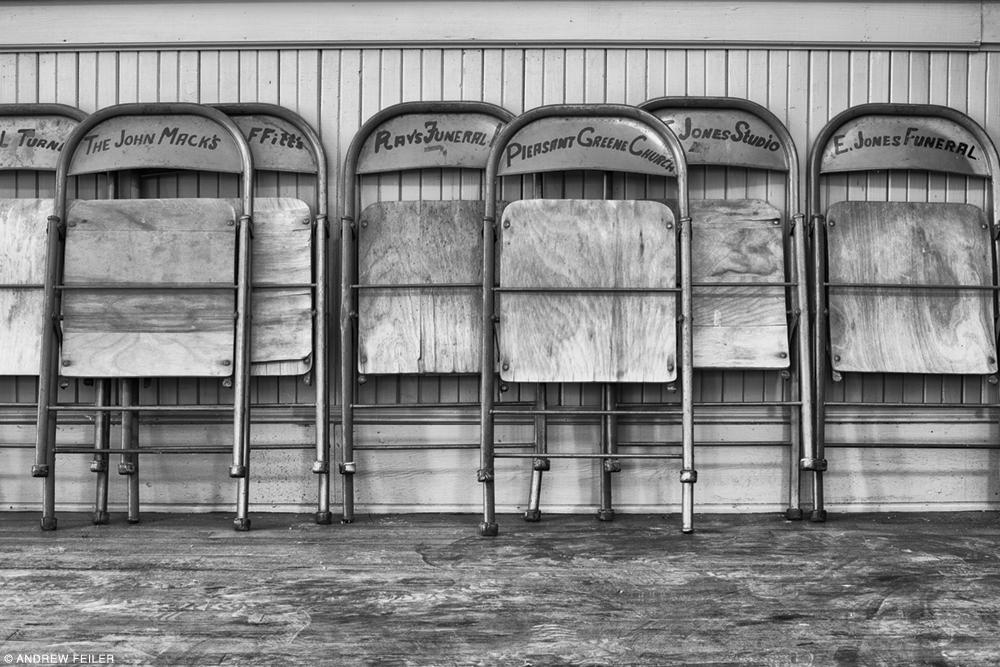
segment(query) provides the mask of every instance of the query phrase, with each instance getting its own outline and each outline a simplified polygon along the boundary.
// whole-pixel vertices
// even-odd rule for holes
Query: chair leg
[[[534,422],[534,444],[536,456],[532,462],[532,474],[528,506],[524,514],[524,520],[530,522],[537,522],[541,520],[540,501],[543,473],[551,468],[549,460],[544,456],[547,452],[547,420],[545,415],[536,415]],[[536,409],[544,410],[547,402],[546,393],[546,387],[545,383],[539,383],[536,388]]]
[[[119,467],[119,474],[127,477],[127,522],[133,524],[140,522],[140,504],[138,467],[139,457],[137,453],[122,452]],[[138,414],[127,410],[122,412],[121,450],[136,450],[139,441],[138,434]],[[137,404],[138,380],[125,378],[121,382],[121,406],[126,407],[131,407]]]
[[[602,415],[601,420],[601,450],[603,454],[608,454],[609,458],[601,459],[601,480],[600,484],[601,496],[601,506],[598,512],[598,519],[602,521],[614,521],[614,512],[612,504],[613,486],[612,474],[620,471],[620,463],[618,459],[612,458],[617,452],[617,418],[612,415]],[[614,385],[607,383],[602,386],[602,409],[607,411],[615,409],[617,404],[616,394]]]
[[[95,454],[91,464],[91,471],[96,473],[96,489],[95,506],[93,521],[94,525],[104,525],[109,522],[108,505],[108,489],[109,481],[108,474],[109,454],[107,450],[110,444],[110,414],[100,409],[95,416],[95,431],[94,435],[95,449],[104,450]],[[95,406],[103,408],[109,404],[110,380],[106,379],[98,379],[95,383]]]

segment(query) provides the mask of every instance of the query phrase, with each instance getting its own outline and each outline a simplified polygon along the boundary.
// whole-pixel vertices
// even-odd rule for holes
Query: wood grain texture
[[[53,215],[54,202],[50,199],[1,199],[0,204],[0,284],[26,284],[43,285],[45,278],[48,215]],[[39,370],[42,328],[45,324],[43,313],[43,290],[37,288],[0,289],[0,375],[37,375]]]
[[[255,289],[252,295],[251,370],[252,375],[302,375],[310,370],[313,343],[312,292],[309,288],[262,288]],[[254,198],[254,235],[252,249],[252,282],[271,285],[306,284],[312,281],[312,217],[308,205],[296,198]]]
[[[72,377],[225,376],[233,373],[235,293],[231,290],[161,289],[137,290],[66,290],[63,297],[63,374]],[[235,210],[222,200],[163,200],[74,201],[68,210],[64,284],[74,286],[93,284],[202,284],[233,285],[235,277]]]
[[[994,313],[991,293],[986,290],[913,290],[862,288],[830,288],[828,297],[831,352],[833,368],[843,371],[956,374],[984,374],[997,372],[997,355],[993,329]],[[831,206],[828,215],[828,270],[830,283],[874,283],[915,285],[926,284],[983,286],[993,284],[991,237],[983,210],[967,204],[872,202],[840,202]]]
[[[482,288],[450,288],[362,289],[358,292],[359,315],[359,373],[473,373],[479,370]],[[359,236],[359,285],[411,285],[431,286],[437,283],[481,284],[482,278],[482,221],[486,205],[480,201],[411,201],[380,203],[367,207],[360,217]]]
[[[748,287],[694,287],[692,305],[695,368],[779,369],[790,366],[785,293],[784,287],[752,287],[753,283],[784,283],[784,232],[780,212],[768,202],[756,199],[738,200],[691,200],[692,234],[692,278],[694,283],[731,282],[747,283]],[[664,200],[675,212],[677,200]]]
[[[2,653],[12,656],[55,653],[112,656],[116,665],[201,665],[234,663],[250,667],[281,665],[538,665],[829,665],[837,667],[947,665],[994,667],[1000,574],[996,553],[1000,532],[992,513],[971,513],[838,516],[837,522],[817,531],[767,515],[700,515],[697,533],[683,536],[663,515],[618,515],[611,525],[586,516],[546,517],[541,524],[526,524],[513,514],[500,516],[500,537],[486,540],[474,535],[475,517],[363,515],[351,526],[316,526],[309,515],[254,515],[254,530],[234,537],[226,515],[145,515],[142,525],[129,526],[116,514],[109,526],[91,526],[89,514],[63,514],[56,533],[40,533],[36,514],[5,513],[0,520],[5,539],[0,546],[0,608],[6,634]]]
[[[605,293],[501,293],[498,298],[501,374],[505,380],[522,382],[665,382],[676,378],[676,292],[633,294],[613,292]],[[511,203],[503,214],[500,287],[522,288],[672,288],[676,283],[676,237],[671,210],[661,203],[645,201],[528,200]]]

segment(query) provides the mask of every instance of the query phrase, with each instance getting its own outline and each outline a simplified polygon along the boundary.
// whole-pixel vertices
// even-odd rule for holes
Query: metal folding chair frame
[[[328,265],[328,241],[330,234],[328,218],[328,190],[327,161],[321,140],[313,128],[299,115],[283,107],[261,103],[212,104],[211,106],[231,117],[248,116],[268,116],[285,122],[300,132],[315,162],[316,194],[313,211],[313,283],[303,286],[312,290],[314,307],[313,322],[313,354],[312,373],[316,396],[313,406],[315,411],[314,417],[316,458],[311,471],[318,476],[318,498],[315,520],[319,525],[333,522],[330,506],[330,419],[328,330],[329,326]],[[258,156],[255,152],[255,169],[282,171],[279,166],[266,163],[268,144],[263,136],[257,143],[246,137],[252,153],[259,146],[263,148]],[[253,289],[266,289],[267,285],[253,285]],[[267,445],[259,445],[258,449],[268,449]],[[268,407],[257,404],[255,408]]]
[[[99,448],[83,450],[97,454],[120,453],[124,457],[120,472],[134,471],[133,457],[141,453],[137,446],[137,417],[139,412],[217,412],[225,409],[218,406],[189,405],[169,406],[137,406],[130,382],[123,382],[122,405],[110,406],[100,402],[96,407],[59,405],[57,392],[61,331],[61,311],[64,243],[67,220],[67,182],[73,157],[89,132],[106,120],[126,116],[161,115],[191,115],[208,119],[231,139],[240,159],[243,212],[237,222],[237,281],[233,288],[236,294],[235,354],[233,380],[234,393],[232,462],[229,475],[239,480],[235,529],[242,531],[251,528],[248,514],[249,452],[249,354],[250,256],[252,229],[253,160],[251,152],[238,127],[221,112],[206,106],[188,103],[126,104],[105,108],[85,118],[68,138],[57,165],[55,214],[48,219],[48,257],[43,311],[50,314],[51,322],[43,331],[37,419],[36,459],[31,476],[43,478],[42,530],[56,530],[55,502],[56,416],[59,411],[91,412],[103,417],[103,428],[108,428],[108,414],[117,412],[122,414],[122,449]],[[129,521],[138,521],[137,477],[133,473],[130,491]],[[144,448],[143,453],[191,453],[211,450],[206,448]],[[61,448],[58,453],[82,453],[73,448]]]
[[[989,199],[994,285],[991,289],[993,296],[994,318],[1000,317],[1000,305],[997,300],[1000,253],[1000,160],[995,146],[986,131],[970,117],[954,109],[938,105],[873,103],[849,108],[831,119],[822,130],[813,145],[808,168],[807,207],[810,214],[813,258],[812,281],[813,356],[816,371],[814,376],[815,440],[807,441],[802,468],[813,472],[812,489],[814,503],[810,518],[813,522],[824,522],[827,516],[824,497],[823,474],[829,467],[825,458],[826,440],[826,405],[826,380],[829,372],[838,380],[840,374],[833,371],[828,360],[829,337],[826,308],[829,288],[838,286],[826,280],[826,209],[821,208],[821,183],[824,173],[835,173],[823,171],[823,160],[827,147],[836,140],[836,133],[851,121],[870,116],[896,116],[923,117],[948,121],[967,132],[981,144],[987,164],[986,175],[978,174],[990,180]],[[858,166],[850,171],[867,171],[890,168],[910,170],[951,172],[944,164],[933,165],[928,161],[912,165],[883,165]],[[912,403],[884,403],[846,402],[837,404],[859,407],[913,407]],[[996,448],[996,443],[973,444],[961,446],[967,448],[979,447]],[[928,285],[909,289],[934,289],[938,286]],[[1000,407],[1000,404],[981,404],[990,407]],[[849,146],[840,148],[847,154]]]
[[[341,230],[342,273],[340,327],[342,427],[343,440],[342,461],[339,466],[343,482],[343,523],[351,523],[354,519],[354,477],[358,467],[355,460],[355,410],[374,407],[354,403],[359,379],[356,356],[357,292],[358,253],[356,229],[357,187],[362,151],[368,139],[381,127],[390,121],[410,115],[425,115],[478,114],[495,118],[501,125],[510,121],[514,116],[500,107],[489,103],[468,101],[408,102],[397,104],[382,110],[366,121],[355,135],[347,154],[343,179],[343,210]],[[407,169],[454,167],[470,168],[470,165],[459,165],[434,161],[424,165],[406,165]],[[451,289],[452,285],[420,285],[425,289]],[[393,171],[388,168],[380,171]],[[496,138],[488,137],[491,142]]]
[[[789,131],[775,115],[763,106],[745,99],[721,97],[661,97],[643,103],[638,107],[657,115],[657,111],[688,110],[740,111],[753,115],[767,126],[779,145],[785,168],[785,207],[783,224],[786,241],[785,247],[792,255],[785,287],[787,291],[789,337],[794,349],[790,365],[793,375],[791,400],[760,403],[761,406],[788,406],[791,412],[791,431],[787,519],[798,520],[803,517],[800,497],[800,454],[803,443],[813,442],[813,419],[811,346],[807,313],[809,300],[807,280],[807,247],[805,217],[800,208],[800,179],[797,149]],[[732,166],[729,162],[703,159],[698,152],[688,153],[688,165],[699,164],[715,166]],[[734,165],[758,169],[771,169],[771,166]],[[806,469],[811,469],[809,461],[803,460],[801,464]],[[720,283],[707,283],[703,286],[714,287]],[[705,404],[696,402],[695,407]]]
[[[619,459],[681,458],[682,462],[682,532],[693,532],[693,486],[698,476],[694,468],[692,387],[691,228],[688,200],[687,171],[683,147],[670,129],[654,116],[635,107],[613,104],[589,105],[550,105],[529,110],[509,123],[499,135],[491,152],[486,174],[486,194],[487,208],[483,224],[483,300],[480,468],[476,476],[483,485],[483,514],[478,533],[483,536],[496,536],[500,530],[496,519],[495,484],[495,459],[500,458],[533,459],[532,491],[526,520],[538,520],[537,506],[541,472],[547,469],[551,458],[601,459],[605,473],[602,477],[602,507],[598,517],[609,519],[613,517],[610,502],[611,489],[608,474],[614,471]],[[535,418],[535,451],[531,453],[497,452],[495,444],[495,418],[498,413],[495,404],[495,296],[497,292],[495,269],[498,194],[501,159],[508,145],[518,132],[535,121],[553,117],[625,119],[643,124],[666,145],[673,159],[678,185],[680,219],[676,231],[679,238],[680,287],[673,290],[680,295],[679,335],[682,414],[681,454],[620,454],[616,451],[615,417],[636,412],[614,408],[611,385],[606,385],[602,393],[603,409],[547,410],[541,400],[534,409],[519,409],[517,413]],[[603,452],[595,454],[581,453],[550,454],[546,452],[545,418],[551,414],[587,416],[601,416]],[[664,411],[646,410],[641,414],[652,416]],[[564,169],[580,169],[586,166],[578,164]]]

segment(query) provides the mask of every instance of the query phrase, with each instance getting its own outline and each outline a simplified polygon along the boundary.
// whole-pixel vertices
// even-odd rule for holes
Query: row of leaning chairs
[[[694,369],[770,370],[786,379],[776,396],[735,405],[781,413],[788,423],[787,517],[801,519],[801,470],[811,474],[812,520],[823,521],[827,385],[848,373],[976,374],[996,383],[996,150],[987,134],[967,116],[942,106],[873,104],[848,109],[823,128],[808,164],[808,222],[800,204],[798,152],[790,134],[773,113],[745,99],[674,97],[639,105],[555,105],[514,116],[495,105],[471,102],[406,103],[387,108],[363,124],[350,146],[343,171],[340,332],[343,522],[354,520],[356,452],[387,447],[356,441],[357,425],[393,419],[373,388],[379,376],[455,376],[480,380],[468,400],[428,405],[462,420],[477,409],[479,443],[443,445],[478,449],[483,498],[482,535],[496,535],[497,459],[530,460],[531,478],[525,520],[539,520],[542,479],[554,459],[590,459],[600,462],[599,519],[613,519],[612,480],[624,460],[679,459],[682,531],[693,531],[695,412],[734,404],[694,402]],[[43,528],[55,529],[55,453],[91,453],[98,482],[94,522],[107,522],[107,472],[111,455],[121,455],[120,472],[129,476],[129,521],[138,521],[138,454],[208,452],[204,446],[140,447],[138,417],[155,419],[164,412],[232,414],[231,476],[237,479],[236,529],[249,529],[250,375],[313,375],[316,462],[319,487],[316,521],[330,522],[330,421],[327,345],[326,161],[316,133],[296,115],[273,105],[159,105],[114,106],[90,116],[57,105],[11,106],[4,110],[8,132],[63,149],[0,152],[0,169],[55,170],[54,199],[0,201],[8,248],[5,269],[7,375],[39,375],[34,476],[43,477]],[[983,204],[851,200],[840,173],[941,172],[983,183]],[[234,199],[141,199],[135,181],[141,170],[166,168],[239,174]],[[138,402],[140,378],[217,377],[233,389],[231,405],[163,405]],[[253,196],[258,171],[316,174],[315,202]],[[548,426],[569,419],[599,423],[599,441],[592,453],[548,451]],[[58,413],[95,415],[93,447],[55,446]],[[691,182],[721,168],[728,183],[755,182],[743,198],[691,197]],[[580,383],[599,397],[599,407],[570,407],[547,395],[564,383]],[[92,401],[69,403],[59,392],[69,378],[93,381]],[[95,199],[69,198],[70,187],[92,173],[106,185]],[[530,424],[531,437],[522,442],[498,431],[513,423]],[[419,199],[438,178],[458,182],[433,199]],[[110,421],[118,414],[121,447],[109,446]],[[619,442],[622,431],[650,433],[649,440]],[[645,387],[660,387],[659,400],[645,398]],[[380,179],[391,173],[403,175],[386,189]]]
[[[0,375],[37,376],[35,461],[30,474],[42,479],[42,529],[56,529],[56,454],[88,454],[97,477],[94,523],[108,522],[108,472],[112,457],[121,457],[117,472],[128,477],[128,521],[139,522],[139,454],[232,453],[229,476],[237,480],[236,530],[249,530],[250,382],[252,376],[303,376],[315,388],[312,414],[318,479],[317,522],[329,524],[329,395],[326,375],[327,263],[326,160],[317,134],[302,118],[278,106],[263,104],[173,104],[120,104],[89,115],[62,105],[0,105],[0,170],[55,173],[55,179],[37,188],[54,192],[51,198],[9,198],[0,200],[3,266]],[[216,443],[140,446],[140,418],[158,424],[171,412],[179,421],[228,418],[233,426],[231,445]],[[141,180],[146,174],[177,170],[224,174],[213,191],[198,198],[144,198]],[[225,389],[217,399],[188,404],[143,399],[139,383],[146,378],[216,379]],[[314,175],[315,199],[310,203],[291,197],[256,197],[256,180],[263,171]],[[85,414],[93,421],[94,445],[57,445],[58,425]],[[121,444],[111,447],[112,421],[120,426]],[[24,413],[26,404],[19,400],[3,408]],[[253,409],[284,408],[256,402]]]

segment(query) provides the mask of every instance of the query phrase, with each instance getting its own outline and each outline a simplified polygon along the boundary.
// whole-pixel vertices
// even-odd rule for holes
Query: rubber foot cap
[[[109,516],[108,512],[104,511],[97,511],[99,512],[94,512],[92,520],[94,525],[107,525],[109,522]]]
[[[786,510],[785,517],[787,520],[794,521],[801,521],[804,517],[804,511],[800,508],[790,508]]]
[[[41,520],[41,529],[44,531],[53,531],[57,529],[57,521],[55,517],[43,517]]]
[[[140,518],[137,516],[129,516],[127,519],[127,523],[132,524],[136,524],[140,523]]]
[[[498,523],[494,522],[490,523],[486,522],[482,522],[479,526],[479,532],[481,536],[486,537],[492,537],[498,535]]]
[[[352,517],[342,517],[341,520],[341,524],[353,524],[356,518]]]
[[[615,513],[613,509],[602,509],[598,511],[597,516],[598,520],[606,522],[609,522],[614,520]]]
[[[241,532],[245,532],[250,530],[251,522],[249,518],[238,518],[234,520],[234,530]]]
[[[534,509],[536,510],[529,510],[525,511],[523,517],[525,522],[539,522],[541,519],[541,514],[540,510]]]
[[[815,523],[819,523],[826,522],[827,518],[827,512],[824,510],[813,510],[810,514],[810,521]]]
[[[316,512],[314,518],[316,524],[323,525],[328,525],[332,523],[332,513],[328,511],[326,512]]]

